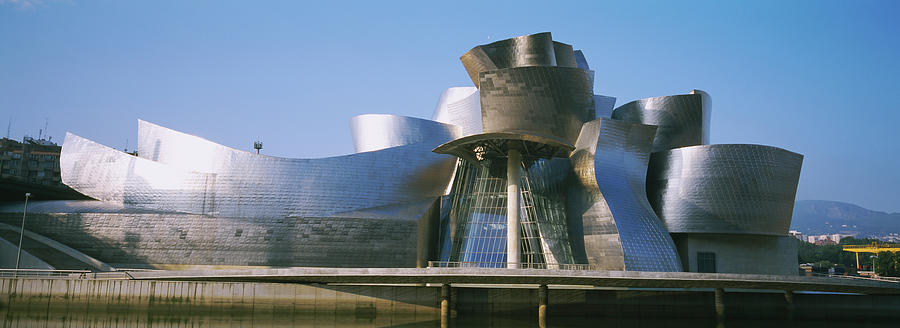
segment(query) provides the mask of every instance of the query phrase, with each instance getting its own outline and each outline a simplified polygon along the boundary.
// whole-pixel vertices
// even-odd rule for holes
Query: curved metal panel
[[[590,68],[586,59],[582,51],[580,50],[574,50],[574,54],[576,61],[576,67],[586,70],[590,70]]]
[[[477,46],[459,58],[473,81],[478,88],[479,84],[478,74],[483,71],[507,68],[533,66],[557,66],[556,58],[551,33],[545,32],[530,35],[526,35]]]
[[[646,197],[645,178],[655,127],[606,119],[599,119],[584,124],[574,152],[570,157],[578,183],[573,183],[569,188],[568,217],[575,250],[585,250],[575,259],[614,270],[649,271],[681,271],[681,264],[672,239],[654,212]]]
[[[186,171],[149,160],[130,155],[67,132],[60,156],[60,168],[62,182],[75,190],[95,199],[159,210],[196,213],[207,213],[212,210],[216,180],[216,174]]]
[[[423,142],[438,143],[454,139],[460,136],[460,127],[423,119],[395,115],[381,114],[365,114],[351,118],[350,127],[356,153],[373,151]]]
[[[564,43],[553,41],[554,53],[556,61],[556,66],[561,67],[578,67],[577,60],[572,46]]]
[[[432,152],[443,154],[450,154],[476,163],[485,158],[494,157],[504,157],[506,153],[498,150],[507,149],[517,149],[527,154],[531,158],[542,158],[565,157],[573,150],[573,146],[562,140],[540,136],[502,132],[495,132],[468,136],[456,139],[436,147]]]
[[[431,149],[444,141],[423,142],[371,152],[319,159],[288,159],[255,154],[219,145],[207,140],[141,121],[139,127],[139,153],[143,158],[131,156],[73,135],[68,135],[62,151],[61,166],[64,183],[96,199],[121,202],[129,206],[231,217],[270,217],[289,216],[318,217],[345,212],[442,196],[450,181],[455,161],[454,157],[431,153]]]
[[[582,124],[595,118],[593,96],[593,72],[576,68],[558,67],[519,67],[482,72],[479,74],[481,97],[483,129],[485,133],[498,132],[513,132],[552,137],[565,140],[572,145],[578,137]]]
[[[711,107],[711,99],[704,91],[694,90],[689,94],[649,98],[633,101],[616,108],[612,114],[612,118],[628,122],[645,124],[658,126],[653,146],[653,152],[689,146],[708,144],[709,140],[709,123]]]
[[[599,95],[594,95],[593,97],[595,109],[595,118],[611,118],[612,113],[617,99],[614,97]]]
[[[460,59],[468,74],[475,85],[476,88],[479,87],[478,74],[483,71],[494,70],[498,68],[496,64],[492,60],[481,46],[477,46],[461,56]]]
[[[803,156],[780,148],[759,145],[739,144],[724,144],[686,147],[653,154],[649,165],[648,182],[648,198],[670,232],[675,233],[733,233],[775,235],[784,235],[788,233],[802,162]]]
[[[481,107],[479,90],[475,87],[453,87],[445,90],[441,95],[438,103],[432,117],[433,121],[460,126],[462,135],[465,136],[482,133]]]

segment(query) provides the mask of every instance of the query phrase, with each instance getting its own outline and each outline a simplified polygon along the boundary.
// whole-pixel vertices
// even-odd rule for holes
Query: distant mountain
[[[889,213],[874,211],[852,204],[834,201],[814,200],[795,201],[791,230],[796,230],[806,235],[833,234],[838,233],[855,235],[860,238],[867,237],[879,237],[888,235],[892,233],[900,233],[900,213]]]

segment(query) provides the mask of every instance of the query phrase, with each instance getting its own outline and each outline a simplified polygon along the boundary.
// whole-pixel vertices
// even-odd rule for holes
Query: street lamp
[[[16,267],[15,276],[17,276],[19,268],[22,245],[24,233],[25,220],[26,216],[28,199],[31,195],[31,193],[25,193],[25,202],[23,212],[23,216],[20,233],[20,237],[16,261]]]
[[[879,258],[878,257],[877,255],[871,255],[870,257],[872,260],[872,272],[873,278],[876,275],[875,270],[875,259]]]

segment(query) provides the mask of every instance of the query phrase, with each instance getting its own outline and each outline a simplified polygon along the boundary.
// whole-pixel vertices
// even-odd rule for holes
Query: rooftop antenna
[[[128,141],[130,141],[126,138],[124,149],[124,152],[127,152],[128,145]]]
[[[260,152],[260,151],[263,147],[263,143],[260,141],[254,141],[253,144],[253,148],[256,149],[258,155]]]
[[[43,130],[41,131],[46,132],[47,132],[48,122],[48,118],[45,117],[45,125]],[[41,135],[40,137],[39,135],[39,139],[42,139]]]
[[[6,139],[9,139],[10,137],[11,121],[11,117],[9,121],[8,120],[8,125],[7,130]]]

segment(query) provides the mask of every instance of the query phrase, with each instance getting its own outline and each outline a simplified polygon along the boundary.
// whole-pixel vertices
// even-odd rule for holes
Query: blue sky
[[[900,121],[900,23],[896,22],[900,1],[697,1],[566,2],[562,1],[327,2],[167,1],[0,1],[0,123],[11,122],[10,137],[36,136],[47,119],[49,135],[60,142],[67,130],[119,149],[136,139],[136,120],[140,118],[231,146],[249,150],[257,137],[265,143],[264,154],[289,157],[324,157],[352,152],[349,117],[366,113],[387,113],[429,118],[443,88],[472,85],[457,57],[473,46],[520,35],[550,31],[556,39],[582,49],[596,74],[595,93],[618,97],[618,105],[639,98],[685,93],[694,88],[706,90],[713,98],[711,143],[763,143],[806,155],[797,198],[847,201],[878,211],[900,212],[900,149],[896,127]]]

